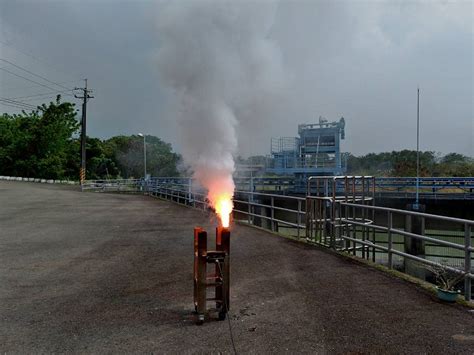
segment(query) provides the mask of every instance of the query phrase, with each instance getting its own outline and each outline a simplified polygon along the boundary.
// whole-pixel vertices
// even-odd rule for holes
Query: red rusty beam
[[[225,252],[225,259],[222,272],[222,276],[223,282],[222,286],[216,288],[216,299],[222,299],[224,302],[223,308],[219,313],[220,318],[225,318],[225,314],[226,314],[230,307],[230,265],[230,232],[229,228],[217,227],[216,230],[216,250]],[[218,265],[216,265],[216,275],[217,271]]]
[[[203,323],[206,310],[206,292],[207,284],[206,286],[207,268],[207,231],[201,230],[197,232],[197,285],[196,283],[197,292],[196,296],[197,300],[197,309],[198,323]]]
[[[197,292],[198,272],[197,274],[198,268],[198,234],[204,230],[200,227],[195,227],[194,230],[194,267],[193,272],[194,292],[194,303],[195,311],[197,311]]]

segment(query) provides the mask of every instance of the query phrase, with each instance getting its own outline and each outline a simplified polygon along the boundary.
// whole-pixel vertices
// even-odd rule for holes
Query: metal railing
[[[319,244],[385,265],[424,279],[428,275],[422,265],[441,267],[454,274],[464,274],[464,295],[467,301],[471,299],[473,271],[472,264],[472,246],[474,221],[405,210],[375,206],[374,201],[375,192],[373,177],[311,177],[308,182],[306,235],[308,242]],[[341,183],[346,189],[340,188]]]
[[[419,180],[420,194],[421,198],[440,199],[455,199],[470,200],[474,199],[474,177],[421,177]],[[282,192],[289,191],[304,194],[306,190],[306,186],[301,186],[301,181],[292,176],[264,177],[259,176],[255,177],[235,177],[237,186],[241,189],[259,191],[269,191]],[[375,177],[375,193],[377,197],[398,198],[411,198],[415,195],[416,177]]]
[[[411,261],[422,264],[442,266],[453,273],[464,273],[464,297],[470,301],[473,273],[472,266],[474,221],[377,206],[374,205],[374,177],[322,177],[330,182],[323,182],[320,177],[311,179],[307,198],[241,190],[235,190],[233,220],[270,230],[286,236],[297,238],[303,241],[328,247],[404,271],[410,266]],[[154,178],[147,180],[123,180],[89,181],[84,185],[84,190],[131,192],[144,192],[150,195],[185,205],[206,210],[210,209],[206,195],[206,191],[196,186],[191,178]],[[409,240],[417,240],[423,242],[424,252],[417,255],[405,249]],[[410,227],[414,218],[421,219],[424,227],[423,233],[414,232]]]
[[[345,161],[342,157],[341,153],[336,157],[328,158],[327,154],[319,153],[319,155],[310,157],[304,157],[289,155],[275,155],[272,157],[267,157],[266,162],[266,168],[271,170],[272,169],[291,169],[314,168],[345,168]]]
[[[336,237],[344,240],[343,250],[350,251],[355,255],[358,246],[363,246],[362,256],[368,258],[370,253],[374,262],[384,263],[383,253],[387,256],[386,262],[389,268],[394,268],[395,257],[399,257],[398,262],[404,261],[404,271],[416,270],[416,264],[410,263],[407,259],[426,265],[441,266],[445,269],[456,274],[464,274],[464,295],[466,300],[470,300],[472,287],[471,280],[474,276],[472,266],[473,249],[472,244],[474,221],[435,215],[425,213],[388,208],[341,201],[336,201],[338,211],[334,221]],[[425,228],[424,234],[412,232],[405,221],[405,228],[394,225],[394,216],[402,216],[402,220],[411,221],[415,218],[420,219]],[[426,233],[427,228],[443,224],[449,224],[454,231],[459,231],[462,237],[453,236],[445,233],[437,238],[430,236]],[[464,262],[460,262],[457,258],[444,259],[444,256],[437,257],[435,252],[441,248],[445,248],[452,252],[452,256],[463,254]],[[356,220],[362,211],[373,211],[376,216],[376,220],[368,222],[364,219]],[[415,252],[406,246],[413,240],[421,241],[421,251]],[[384,222],[382,217],[384,213],[386,217]],[[438,233],[443,234],[443,230]]]
[[[275,194],[257,193],[259,192],[236,190],[234,197],[234,218],[241,221],[292,237],[301,238],[304,233],[305,227],[305,219],[306,213],[304,209],[305,199],[300,197],[287,196]]]
[[[81,186],[82,191],[90,190],[106,192],[106,191],[115,192],[138,192],[146,190],[146,182],[142,179],[113,179],[109,180],[86,180]]]
[[[233,219],[240,222],[267,229],[285,235],[292,237],[300,238],[304,235],[305,225],[305,198],[261,193],[250,191],[235,190],[234,193],[234,200]],[[177,180],[166,178],[155,178],[147,181],[147,191],[150,195],[173,201],[182,204],[206,210],[210,208],[206,195],[206,191],[196,186],[191,178],[185,178]]]

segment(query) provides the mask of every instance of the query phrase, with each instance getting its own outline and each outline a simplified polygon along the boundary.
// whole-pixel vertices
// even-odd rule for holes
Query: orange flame
[[[216,197],[216,199],[214,202],[214,206],[215,210],[221,221],[222,227],[228,228],[230,224],[230,215],[232,211],[233,208],[232,195],[223,193]]]

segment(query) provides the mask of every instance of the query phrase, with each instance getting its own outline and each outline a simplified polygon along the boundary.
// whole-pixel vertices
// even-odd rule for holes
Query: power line
[[[3,98],[0,98],[0,103],[4,104],[8,106],[13,106],[18,108],[29,109],[36,109],[36,106],[24,103],[17,101],[7,99]]]
[[[17,87],[19,86],[13,87],[0,87],[0,90],[20,90],[32,88],[36,88],[38,86],[36,85],[33,85],[29,86],[25,86]],[[69,81],[61,82],[59,84],[77,83],[77,82],[81,80],[73,80]]]
[[[23,110],[25,110],[25,108],[20,106],[15,105],[6,103],[0,101],[0,105],[5,106],[11,107]]]
[[[62,85],[52,81],[42,76],[28,70],[5,59],[1,58],[0,57],[0,61],[6,62],[7,63],[15,67],[28,73],[44,80],[54,85],[56,85],[64,89],[69,90],[71,90],[70,89]]]
[[[70,74],[72,73],[61,70],[55,66],[54,66],[43,59],[42,59],[31,54],[21,50],[14,46],[10,43],[0,40],[0,43],[9,47],[20,53],[29,57],[57,71],[61,72],[68,75],[72,75]],[[80,79],[76,80],[75,81],[75,82],[79,80]]]
[[[5,98],[0,98],[0,101],[5,102],[11,104],[19,105],[24,106],[27,108],[35,107],[35,106],[30,104],[19,101],[12,100]]]
[[[33,95],[25,96],[10,98],[9,99],[13,100],[31,98],[35,97],[50,96],[57,94],[66,93],[70,91],[71,91],[72,93],[73,89],[69,89],[66,91],[54,91],[45,93],[41,93]]]
[[[4,68],[0,68],[0,70],[2,70],[12,75],[19,77],[23,79],[34,83],[43,87],[47,88],[51,90],[57,90],[51,87],[35,81],[28,78],[15,73]],[[72,96],[74,95],[69,95]]]
[[[58,95],[47,95],[40,97],[25,99],[24,99],[19,102],[32,102],[41,100],[42,101],[46,100],[50,98],[52,99],[58,97],[56,96],[61,94],[56,94]]]

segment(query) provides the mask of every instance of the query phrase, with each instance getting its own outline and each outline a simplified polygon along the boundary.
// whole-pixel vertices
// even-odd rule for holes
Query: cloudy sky
[[[271,136],[293,136],[297,134],[297,124],[316,122],[320,115],[334,121],[345,116],[347,129],[343,149],[355,154],[416,148],[416,92],[418,84],[421,90],[421,149],[444,153],[457,152],[474,156],[473,68],[473,1],[293,1],[285,0],[273,3],[271,13],[265,15],[266,26],[255,26],[274,46],[273,58],[277,61],[282,76],[278,82],[278,100],[269,100],[267,109],[258,113],[239,128],[239,152],[244,155],[268,153]],[[0,6],[1,21],[0,41],[0,96],[37,104],[45,100],[44,96],[15,99],[83,85],[81,79],[87,77],[95,96],[88,108],[88,135],[104,138],[121,134],[134,134],[140,132],[156,135],[169,142],[179,151],[182,144],[175,118],[175,96],[173,90],[161,78],[157,65],[164,42],[174,40],[159,33],[168,1],[90,1],[2,0]],[[256,1],[241,4],[251,9],[261,4]],[[19,112],[16,108],[0,106],[2,112]],[[40,86],[24,78],[44,84]],[[190,41],[196,34],[189,33]],[[46,81],[30,73],[42,76]]]

